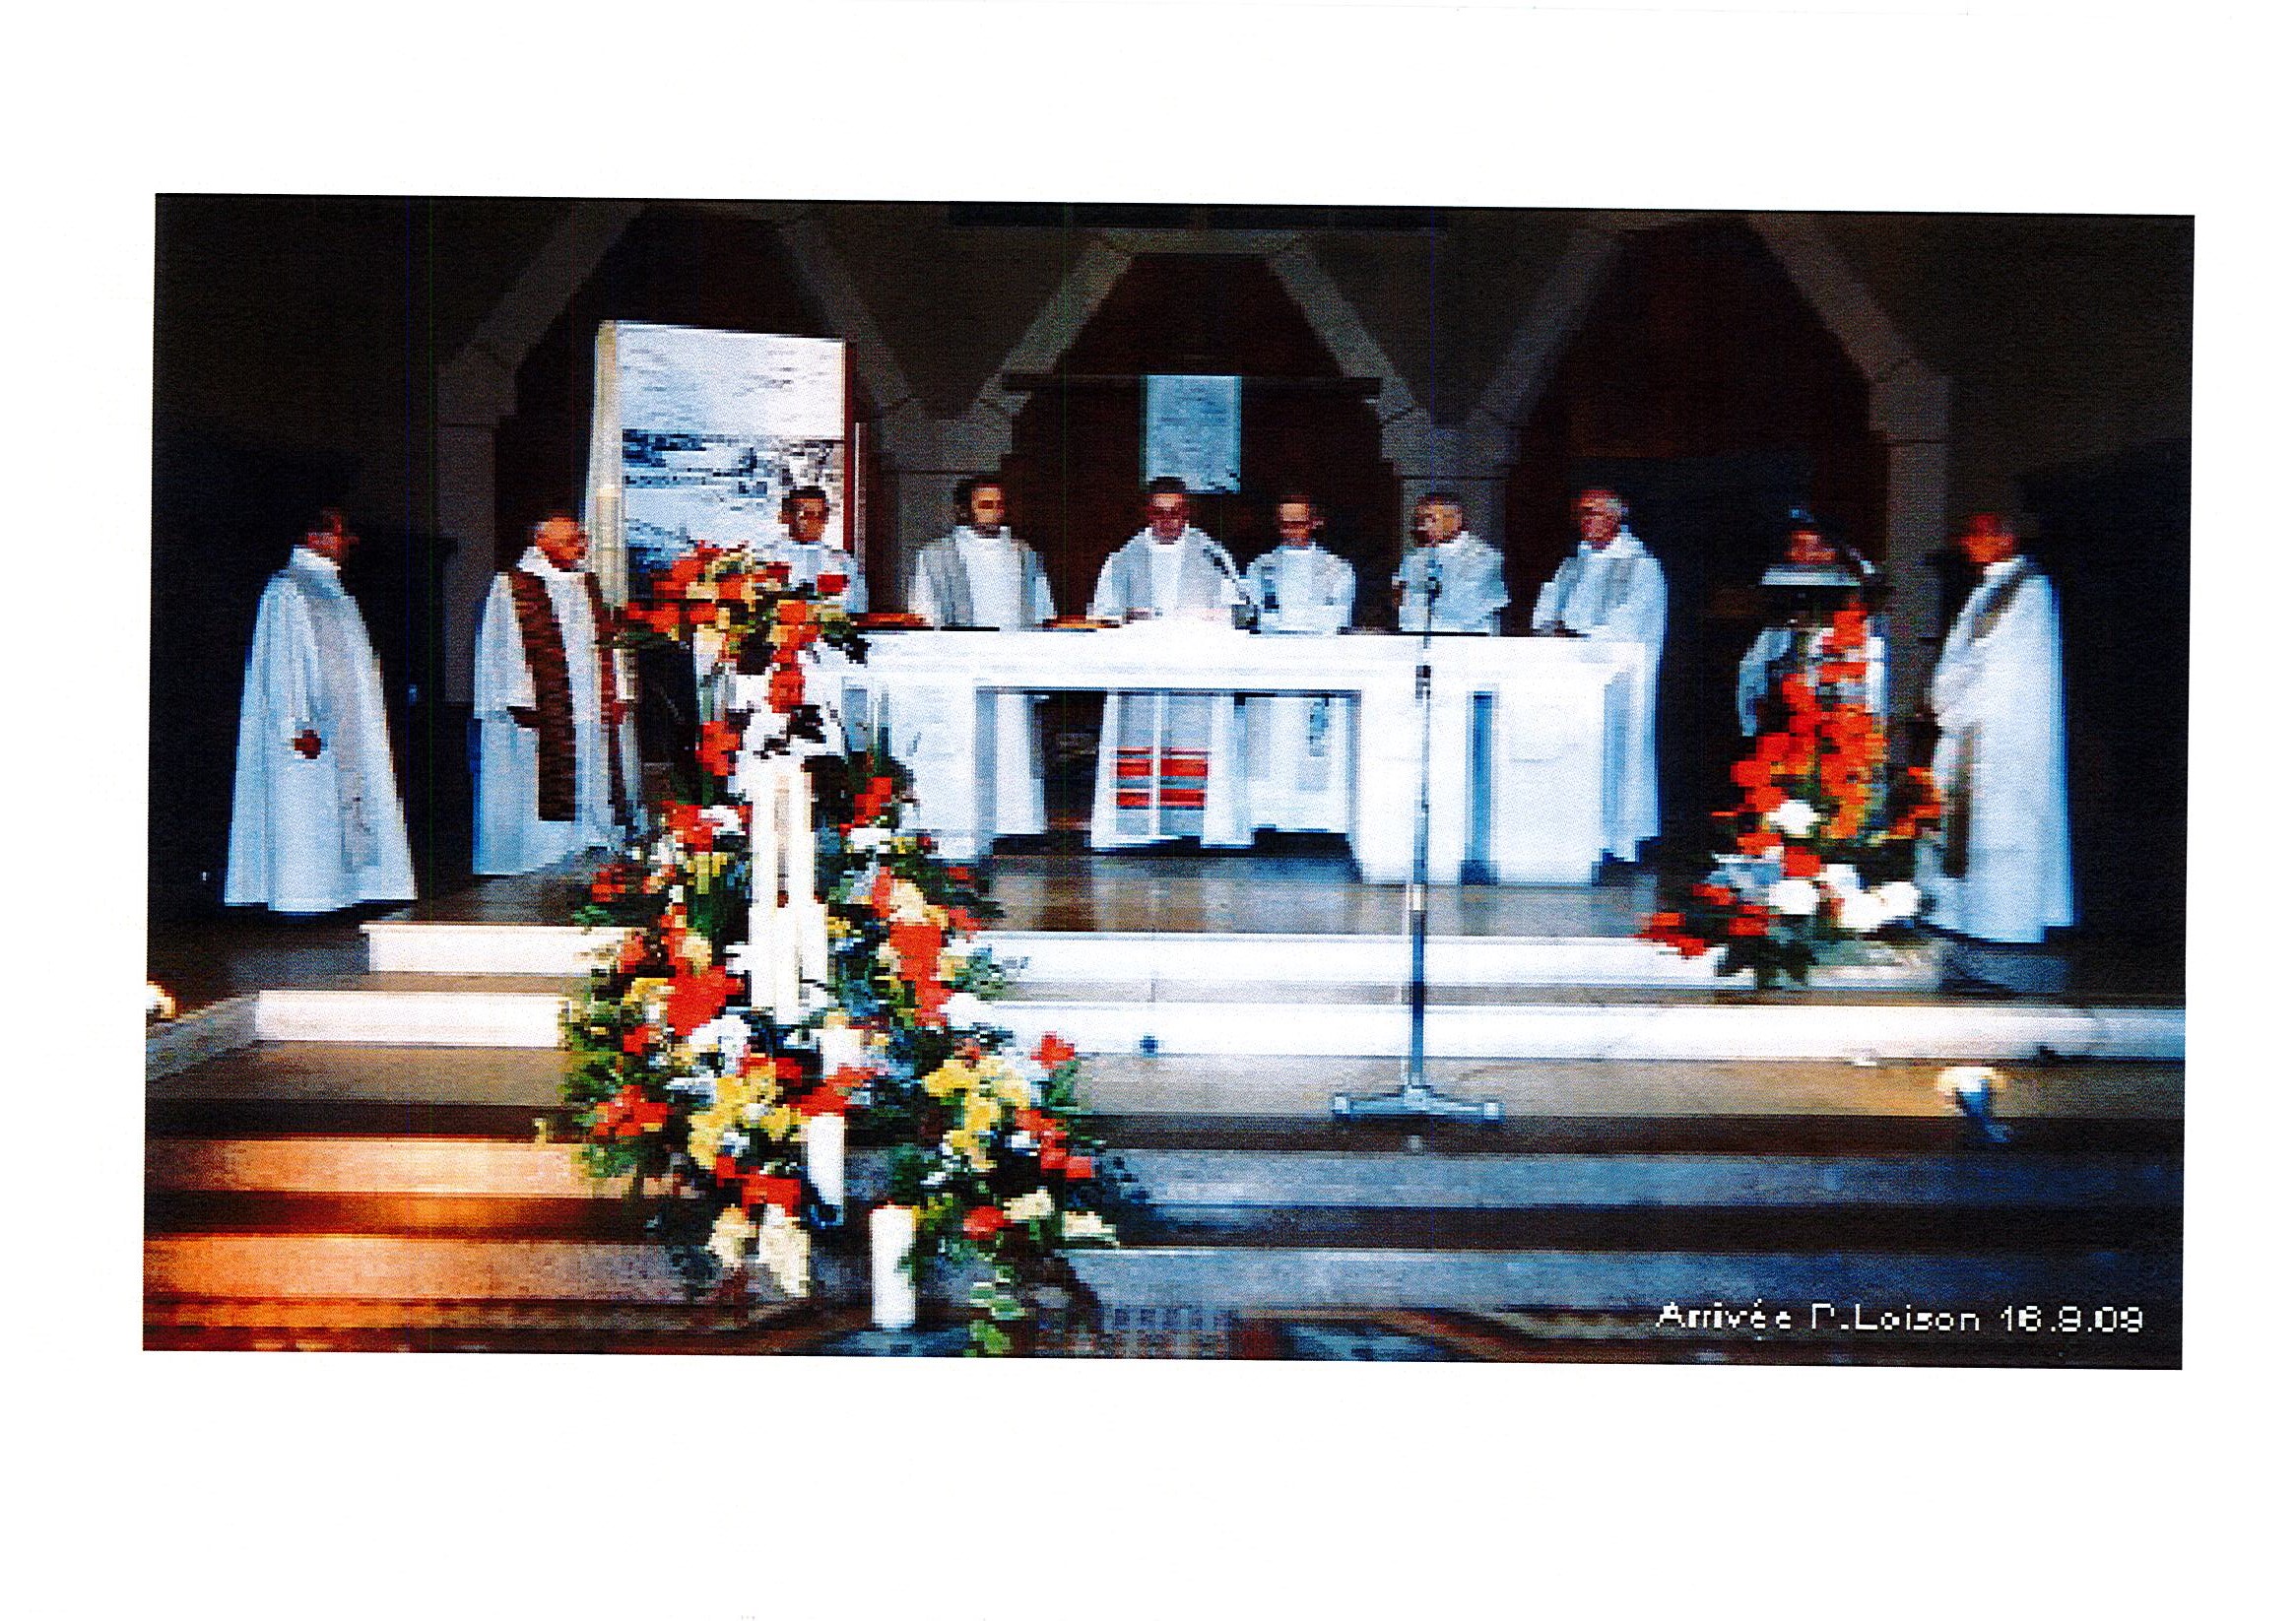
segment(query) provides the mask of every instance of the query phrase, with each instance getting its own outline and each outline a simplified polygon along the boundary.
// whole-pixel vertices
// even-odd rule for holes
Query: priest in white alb
[[[1244,701],[1245,754],[1251,827],[1279,831],[1346,832],[1352,824],[1353,705],[1334,694],[1299,693],[1250,697]],[[1357,580],[1350,563],[1316,543],[1325,521],[1312,499],[1297,493],[1284,495],[1275,507],[1279,544],[1253,561],[1246,573],[1246,589],[1262,634],[1334,636],[1351,620]]]
[[[1426,632],[1497,635],[1500,613],[1508,604],[1501,552],[1468,530],[1461,497],[1449,491],[1435,490],[1415,502],[1412,525],[1413,543],[1406,551],[1392,580],[1397,600],[1399,629],[1411,635]]]
[[[1095,850],[1193,836],[1209,847],[1244,847],[1251,841],[1241,784],[1236,698],[1228,693],[1148,691],[1110,693],[1103,711],[1090,837]],[[1188,650],[1199,659],[1219,657],[1219,642],[1234,635],[1234,612],[1246,602],[1241,578],[1225,548],[1190,523],[1186,486],[1176,478],[1158,477],[1146,487],[1146,526],[1105,560],[1089,607],[1092,617],[1138,624],[1153,621],[1202,634],[1204,646]],[[1168,656],[1184,656],[1176,640]]]
[[[1979,941],[2039,943],[2048,929],[2073,923],[2059,616],[2053,585],[2020,551],[2015,531],[1998,516],[1973,517],[1959,547],[1984,576],[1959,613],[1941,650],[1931,681],[1931,706],[1940,733],[1933,768],[1944,812],[1940,828],[1918,852],[1916,881],[1929,899],[1928,922]]]
[[[1618,809],[1608,840],[1611,853],[1631,861],[1640,843],[1659,832],[1656,712],[1659,670],[1667,624],[1667,587],[1660,562],[1626,525],[1627,503],[1612,490],[1596,487],[1579,492],[1573,510],[1582,541],[1540,591],[1533,615],[1533,634],[1571,635],[1613,644],[1633,644],[1642,650],[1618,748],[1623,779],[1616,785]]]
[[[481,746],[472,871],[485,875],[523,874],[617,841],[627,814],[634,775],[623,722],[628,710],[612,639],[613,622],[594,575],[586,569],[587,538],[577,520],[561,511],[533,526],[531,545],[513,567],[496,575],[484,608],[474,667],[474,700]]]
[[[821,586],[825,595],[836,598],[852,615],[866,612],[869,598],[860,568],[852,553],[826,539],[830,509],[827,494],[821,486],[808,485],[787,491],[780,506],[781,534],[754,551],[759,562],[781,562],[789,568],[792,584]]]
[[[225,891],[227,905],[262,905],[283,913],[323,914],[365,901],[409,900],[416,896],[410,851],[392,754],[380,670],[359,609],[342,585],[340,568],[358,543],[341,512],[328,508],[266,586],[259,605],[243,689]]]
[[[909,610],[934,628],[966,627],[1016,631],[1035,630],[1055,616],[1054,603],[1039,555],[1006,527],[1006,497],[1002,486],[991,478],[963,480],[954,489],[958,521],[948,536],[924,544],[917,551],[909,589]],[[1035,715],[1039,700],[1028,693],[1000,693],[994,701],[995,836],[1040,836],[1046,829],[1042,754]]]
[[[1798,671],[1809,677],[1821,666],[1841,659],[1823,652],[1824,635],[1839,611],[1862,606],[1872,570],[1852,549],[1847,556],[1807,513],[1798,508],[1791,513],[1783,559],[1766,570],[1761,581],[1770,621],[1760,630],[1739,662],[1737,700],[1742,735],[1752,737],[1763,727],[1765,708],[1773,703],[1784,675]],[[1865,646],[1854,662],[1862,668],[1858,681],[1834,685],[1854,686],[1868,712],[1881,716],[1886,710],[1885,639],[1882,616],[1867,611]]]

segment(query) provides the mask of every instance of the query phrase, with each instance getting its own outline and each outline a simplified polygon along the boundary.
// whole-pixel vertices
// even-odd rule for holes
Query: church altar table
[[[1366,882],[1406,882],[1410,875],[1420,732],[1413,683],[1422,651],[1418,637],[1256,635],[1215,625],[1154,621],[1116,628],[1025,632],[909,631],[874,633],[865,665],[832,660],[823,673],[839,685],[847,725],[866,724],[914,774],[920,822],[957,860],[977,859],[991,844],[999,693],[1067,691],[1330,694],[1356,704],[1351,852]],[[1635,677],[1644,654],[1640,646],[1562,639],[1437,636],[1430,642],[1430,878],[1453,885],[1477,863],[1499,883],[1588,883],[1606,851],[1631,859],[1618,792]]]

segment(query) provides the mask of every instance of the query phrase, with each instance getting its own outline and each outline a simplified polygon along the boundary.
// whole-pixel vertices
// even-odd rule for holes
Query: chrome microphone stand
[[[1430,553],[1422,577],[1424,583],[1420,655],[1413,680],[1420,731],[1412,878],[1407,889],[1407,912],[1410,935],[1410,1021],[1408,1046],[1398,1090],[1366,1097],[1333,1093],[1330,1107],[1336,1120],[1383,1117],[1467,1118],[1493,1123],[1501,1118],[1501,1106],[1495,1098],[1475,1102],[1439,1094],[1427,1084],[1425,1066],[1427,907],[1430,878],[1430,786],[1432,718],[1431,674],[1432,619],[1442,585],[1438,561]]]

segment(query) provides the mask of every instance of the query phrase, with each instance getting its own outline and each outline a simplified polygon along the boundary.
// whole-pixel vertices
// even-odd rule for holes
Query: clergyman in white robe
[[[602,688],[599,625],[594,621],[591,577],[583,567],[555,565],[540,546],[529,546],[514,570],[540,583],[556,625],[571,713],[571,804],[547,804],[543,779],[546,748],[536,672],[530,659],[510,571],[496,575],[484,608],[474,665],[474,703],[481,745],[472,871],[486,875],[527,873],[619,840],[621,828],[614,794],[616,762],[611,750],[621,747],[624,763],[632,758],[619,725],[609,725]],[[635,786],[624,776],[625,795]]]
[[[1632,860],[1637,844],[1659,832],[1656,712],[1659,665],[1666,633],[1667,592],[1662,566],[1630,529],[1620,524],[1605,546],[1596,547],[1584,541],[1542,588],[1533,615],[1535,633],[1562,627],[1595,641],[1637,643],[1643,650],[1640,672],[1632,692],[1622,739],[1618,813],[1608,844],[1612,854]]]
[[[2052,583],[2021,554],[1992,562],[1952,625],[1933,674],[1930,700],[1940,731],[1934,771],[1944,810],[1943,825],[1918,852],[1916,880],[1929,900],[1928,922],[1977,940],[2006,943],[2038,943],[2048,929],[2073,923],[2059,616]]]
[[[1399,629],[1411,635],[1426,631],[1497,635],[1499,615],[1508,603],[1501,551],[1463,528],[1439,543],[1415,545],[1406,551],[1392,581],[1400,589]],[[1431,593],[1433,604],[1431,623],[1428,606]]]
[[[1090,837],[1094,849],[1109,849],[1194,836],[1210,847],[1249,846],[1238,751],[1237,700],[1230,694],[1157,692],[1110,693],[1103,711]],[[1244,601],[1240,575],[1223,547],[1190,524],[1171,542],[1160,541],[1146,527],[1109,557],[1100,571],[1090,609],[1093,617],[1122,620],[1150,619],[1232,628],[1234,609]]]
[[[343,587],[337,561],[299,545],[261,597],[243,690],[225,894],[227,905],[262,905],[283,913],[324,913],[364,901],[415,898],[411,857],[391,749],[380,671],[359,609]]]
[[[935,628],[957,626],[1031,632],[1056,616],[1050,588],[1037,553],[1001,525],[985,536],[968,523],[918,549],[908,598],[910,611]],[[999,693],[994,702],[995,836],[1034,836],[1046,831],[1042,751],[1036,724],[1037,698],[1022,692]]]
[[[1302,693],[1248,697],[1244,702],[1245,752],[1251,826],[1279,831],[1345,832],[1350,829],[1353,799],[1353,704],[1346,698],[1330,694]],[[1257,557],[1245,574],[1247,595],[1258,611],[1258,629],[1264,634],[1334,636],[1350,621],[1356,590],[1355,571],[1346,561],[1316,544],[1285,543]]]

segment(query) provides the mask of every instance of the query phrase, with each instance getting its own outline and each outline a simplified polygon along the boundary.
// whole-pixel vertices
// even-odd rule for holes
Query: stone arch
[[[1885,448],[1885,514],[1880,558],[1893,583],[1901,655],[1893,676],[1892,713],[1909,714],[1927,685],[1930,639],[1940,627],[1938,579],[1921,561],[1945,540],[1950,391],[1949,381],[1922,360],[1815,220],[1791,215],[1751,213],[1740,216],[1869,385],[1869,426]],[[1503,482],[1514,456],[1513,431],[1542,394],[1611,267],[1627,234],[1713,216],[1673,213],[1596,215],[1571,235],[1561,262],[1542,287],[1462,432],[1468,464],[1495,484]]]

